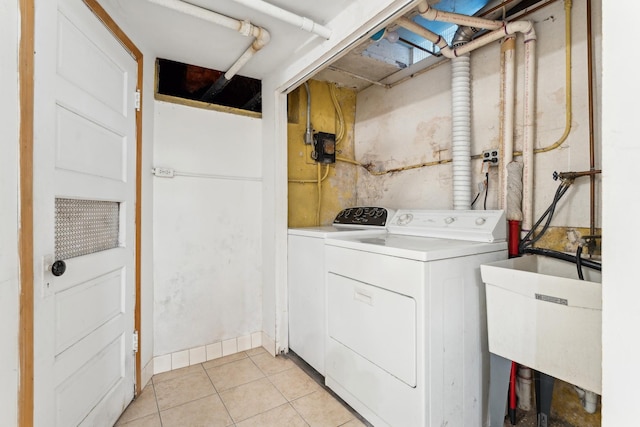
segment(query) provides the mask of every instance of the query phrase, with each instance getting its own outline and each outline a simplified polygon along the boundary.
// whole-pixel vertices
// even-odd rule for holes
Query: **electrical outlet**
[[[174,170],[170,168],[164,167],[156,167],[152,169],[153,174],[158,177],[173,178],[174,176]]]
[[[488,163],[490,167],[491,166],[497,166],[499,163],[499,156],[498,158],[499,153],[498,149],[491,149],[487,150],[484,150],[482,154],[482,159],[484,163]]]

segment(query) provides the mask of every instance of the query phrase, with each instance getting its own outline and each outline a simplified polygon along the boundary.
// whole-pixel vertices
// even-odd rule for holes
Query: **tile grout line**
[[[292,408],[295,412],[303,421],[307,426],[312,425],[308,421],[295,407],[292,403],[293,400],[290,401],[278,388],[271,379],[271,376],[273,376],[294,368],[292,367],[276,373],[272,375],[266,375],[266,377],[272,385],[281,395],[285,400],[287,405]],[[280,355],[284,357],[288,360],[291,360],[283,354]],[[308,397],[311,393],[304,395]],[[296,366],[295,362],[291,362]],[[302,397],[302,396],[295,399],[296,400]],[[254,363],[255,365],[255,360]]]
[[[217,395],[227,414],[232,422],[233,423],[226,427],[236,426],[236,424],[237,424],[235,420],[232,416],[227,406],[224,401],[220,395],[220,393],[214,383],[209,374],[208,370],[204,367],[204,363],[202,363],[200,364],[212,385]],[[223,364],[219,366],[223,366],[226,364]]]
[[[163,423],[162,418],[159,407],[159,405],[155,388],[155,382],[153,381],[153,377],[152,375],[151,382],[151,383],[154,395],[154,399],[157,411],[158,418],[160,423],[160,427],[163,427]]]

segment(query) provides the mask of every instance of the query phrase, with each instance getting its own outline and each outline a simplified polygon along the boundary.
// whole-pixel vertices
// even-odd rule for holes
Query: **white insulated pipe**
[[[422,17],[429,20],[453,23],[461,26],[492,30],[500,28],[504,25],[502,21],[493,20],[471,16],[442,11],[440,11],[431,7],[426,0],[424,0],[418,4],[418,11]]]
[[[252,28],[250,33],[255,37],[254,41],[227,71],[223,76],[229,81],[233,76],[237,74],[242,67],[261,49],[270,41],[270,35],[268,31],[261,27],[254,26],[250,24]]]
[[[508,165],[513,159],[514,129],[515,105],[515,37],[506,37],[501,46],[503,62],[503,78],[501,100],[503,108],[500,119],[501,123],[500,151],[502,158],[499,169],[499,208],[507,210],[508,179]],[[507,217],[508,220],[515,219]]]
[[[437,45],[443,55],[448,58],[454,58],[460,56],[505,37],[519,32],[525,34],[525,43],[532,39],[535,40],[535,32],[533,28],[533,24],[529,21],[516,21],[502,24],[499,28],[479,38],[469,42],[456,48],[451,48],[443,37],[423,27],[410,19],[402,17],[395,21],[398,25],[414,33],[419,35]]]
[[[237,20],[204,8],[202,8],[180,0],[147,0],[150,2],[178,12],[188,15],[237,31],[245,36],[251,36],[255,38],[253,42],[224,74],[225,79],[229,80],[238,73],[241,68],[249,61],[254,54],[265,46],[270,40],[270,34],[266,29],[256,26],[245,20]]]
[[[310,19],[293,13],[287,10],[283,9],[261,0],[232,0],[236,2],[258,11],[292,25],[303,30],[317,35],[326,39],[329,39],[332,33],[332,30],[317,23]]]
[[[535,121],[535,93],[536,69],[535,56],[536,40],[535,33],[532,29],[532,34],[526,35],[524,40],[525,52],[524,58],[525,66],[524,81],[525,79],[524,106],[524,124],[523,147],[523,161],[524,165],[523,176],[523,215],[522,230],[530,230],[533,224],[533,185],[534,163]]]
[[[191,4],[180,0],[147,0],[150,2],[166,8],[210,22],[237,31],[241,31],[242,21],[237,20]]]

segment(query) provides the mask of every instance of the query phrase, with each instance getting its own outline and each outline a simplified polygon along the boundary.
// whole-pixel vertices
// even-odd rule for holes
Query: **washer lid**
[[[469,240],[483,242],[505,241],[507,234],[507,227],[505,215],[503,210],[416,210],[402,209],[397,211],[387,226],[390,233],[395,234],[452,239]]]
[[[311,227],[289,228],[287,234],[292,235],[319,238],[326,238],[332,236],[348,236],[369,235],[386,234],[386,229],[383,227],[349,227],[343,226],[339,227],[333,226],[315,226]]]
[[[466,240],[420,237],[387,233],[378,235],[344,236],[331,236],[325,240],[325,245],[353,249],[359,251],[403,258],[424,262],[504,250],[508,248],[506,242],[482,242]]]

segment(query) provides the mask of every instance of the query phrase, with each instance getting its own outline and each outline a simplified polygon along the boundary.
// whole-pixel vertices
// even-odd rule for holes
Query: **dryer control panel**
[[[486,242],[497,242],[506,240],[507,232],[507,225],[504,210],[403,210],[397,211],[387,226],[389,233],[418,236]]]

